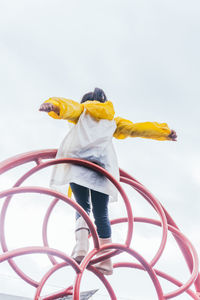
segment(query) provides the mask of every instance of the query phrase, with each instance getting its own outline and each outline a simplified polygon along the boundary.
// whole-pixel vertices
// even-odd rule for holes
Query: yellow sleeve
[[[113,105],[111,101],[108,101],[104,103],[102,103],[98,101],[87,101],[81,104],[75,101],[69,99],[57,97],[52,97],[45,101],[44,103],[50,103],[54,105],[59,107],[60,111],[59,115],[56,113],[52,111],[48,113],[52,118],[59,119],[63,119],[67,120],[76,124],[77,123],[80,116],[84,109],[85,108],[88,113],[97,120],[102,119],[112,120],[114,117],[115,112],[114,109]]]
[[[59,115],[56,113],[52,111],[48,113],[52,118],[59,119],[64,119],[74,123],[77,123],[80,116],[84,109],[83,105],[73,100],[68,99],[64,98],[52,97],[45,101],[44,103],[50,103],[54,105],[59,107],[60,111],[60,113]]]
[[[87,112],[93,117],[98,120],[101,119],[113,120],[115,112],[114,109],[113,105],[111,101],[107,101],[104,103],[99,102],[94,100],[95,101],[87,101],[83,103],[84,108],[86,108]]]
[[[116,117],[115,120],[117,126],[116,131],[115,131],[113,136],[118,139],[124,139],[128,137],[139,137],[146,138],[163,141],[166,140],[171,140],[171,138],[169,138],[169,134],[172,132],[166,123],[148,122],[138,123],[134,123],[128,120],[124,119],[120,117]]]

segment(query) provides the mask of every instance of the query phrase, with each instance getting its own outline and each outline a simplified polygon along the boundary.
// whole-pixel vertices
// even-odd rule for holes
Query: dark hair
[[[81,103],[85,102],[89,100],[91,101],[96,100],[103,103],[107,101],[107,98],[103,90],[99,88],[95,88],[94,91],[95,92],[91,92],[87,93],[82,97],[81,102]]]

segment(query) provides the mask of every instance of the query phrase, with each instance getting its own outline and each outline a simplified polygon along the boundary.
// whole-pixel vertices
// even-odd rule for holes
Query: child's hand
[[[168,137],[173,141],[177,141],[177,135],[175,130],[171,130],[171,132]]]
[[[39,111],[49,112],[53,111],[57,114],[59,115],[60,111],[59,107],[56,106],[50,103],[44,103],[40,106]]]

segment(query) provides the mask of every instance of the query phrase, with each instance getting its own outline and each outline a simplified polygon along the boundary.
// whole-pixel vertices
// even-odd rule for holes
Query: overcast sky
[[[120,167],[126,170],[140,181],[160,200],[196,247],[200,251],[199,231],[200,227],[199,217],[200,207],[199,199],[200,183],[200,158],[199,154],[200,142],[199,136],[200,86],[199,82],[200,74],[200,2],[196,0],[103,0],[99,1],[89,0],[53,0],[17,0],[0,0],[0,73],[1,117],[0,122],[1,136],[0,159],[2,160],[20,153],[40,149],[57,148],[68,130],[67,122],[52,119],[44,113],[38,112],[39,105],[50,96],[60,96],[79,101],[83,94],[97,87],[103,88],[109,99],[114,103],[116,114],[135,122],[150,121],[167,122],[169,126],[177,131],[178,142],[161,142],[136,138],[119,141],[114,141],[119,160]],[[39,236],[43,217],[50,202],[38,196],[35,200],[22,199],[18,202],[16,196],[8,212],[7,223],[7,238],[9,249],[41,243]],[[68,228],[67,241],[73,240],[73,215],[68,207],[60,203],[56,209],[51,220],[49,231],[50,245],[65,251],[66,242],[60,232],[66,233],[64,229]],[[21,282],[7,264],[0,264],[0,292],[33,297],[34,289]],[[159,244],[160,236],[159,232],[141,226],[136,233],[136,248],[147,257],[151,257],[154,242]],[[24,269],[39,280],[43,269],[48,270],[49,266],[42,255],[38,264],[36,257],[19,259]],[[128,190],[129,195],[134,195],[134,216],[153,216],[153,212],[136,193]],[[134,291],[124,285],[118,293],[124,299],[148,299],[136,287]],[[174,255],[173,247],[169,246],[169,252],[163,260],[163,267],[173,266],[177,259]],[[16,180],[16,173],[2,175],[1,188],[8,187]],[[26,183],[48,184],[48,175],[50,171],[46,170],[38,177]],[[65,286],[66,282],[60,276],[51,281],[48,292],[57,286]],[[111,216],[120,216],[122,204],[119,200],[119,204],[111,204]],[[172,274],[184,281],[188,278],[186,271],[180,274],[172,267]],[[122,230],[113,234],[114,241],[120,241]],[[134,271],[131,278],[143,281],[143,277],[139,278],[138,271]],[[149,284],[148,297],[154,293],[149,278],[146,279]],[[97,299],[105,299],[105,291],[101,291]],[[116,285],[118,275],[113,275],[113,285]],[[67,253],[71,251],[73,243],[69,242]],[[93,277],[91,288],[96,288]],[[24,222],[29,224],[30,235]],[[177,299],[188,299],[188,296],[182,296]],[[36,218],[41,221],[34,224]],[[169,288],[164,283],[163,288]],[[151,299],[156,299],[155,293]],[[175,289],[170,286],[169,290]]]

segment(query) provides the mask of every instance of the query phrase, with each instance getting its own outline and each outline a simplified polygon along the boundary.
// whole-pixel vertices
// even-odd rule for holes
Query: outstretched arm
[[[76,124],[80,116],[84,109],[84,107],[79,103],[75,101],[68,99],[64,98],[52,97],[47,100],[41,105],[39,110],[42,111],[48,112],[48,114],[52,117],[56,119],[64,119],[70,121]]]
[[[114,109],[113,105],[111,101],[107,101],[104,103],[102,103],[98,101],[87,101],[81,104],[75,101],[63,98],[60,98],[54,97],[47,100],[41,105],[39,110],[42,111],[48,112],[49,115],[54,118],[59,119],[64,119],[70,121],[74,123],[77,123],[80,116],[84,109],[94,118],[97,120],[102,119],[112,120],[114,117],[115,112]]]
[[[114,137],[118,139],[123,139],[129,137],[139,137],[153,139],[163,141],[163,140],[167,140],[176,141],[177,137],[176,133],[175,131],[170,129],[166,123],[148,122],[138,123],[134,123],[128,120],[118,117],[115,120],[117,127],[114,133]]]

